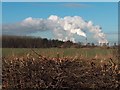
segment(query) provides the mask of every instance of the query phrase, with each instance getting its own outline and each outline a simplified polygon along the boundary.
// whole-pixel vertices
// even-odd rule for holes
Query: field
[[[38,48],[34,49],[26,48],[3,48],[2,52],[3,60],[2,58],[3,66],[3,88],[103,88],[115,88],[113,89],[119,88],[119,84],[120,84],[119,80],[118,80],[120,72],[118,68],[118,56],[117,49],[94,48]]]
[[[102,48],[104,49],[100,48],[34,48],[34,50],[38,53],[47,57],[56,57],[57,53],[59,53],[60,57],[68,56],[75,57],[73,56],[78,56],[78,57],[82,55],[84,57],[88,58],[92,58],[96,56],[96,55],[104,57],[104,56],[108,56],[113,55],[116,51],[116,49],[106,49]],[[29,54],[33,54],[34,56],[34,54],[31,50],[30,48],[3,48],[2,52],[2,56],[12,56],[10,55],[20,56],[27,55],[29,52]]]

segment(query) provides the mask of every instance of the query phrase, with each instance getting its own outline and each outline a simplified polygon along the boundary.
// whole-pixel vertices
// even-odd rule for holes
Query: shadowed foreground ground
[[[20,88],[78,88],[101,88],[99,89],[107,88],[118,89],[120,84],[118,80],[120,72],[118,69],[117,65],[113,62],[111,57],[109,62],[101,61],[101,63],[97,63],[93,61],[97,60],[94,58],[90,60],[89,59],[77,58],[69,58],[65,57],[63,58],[59,58],[59,56],[55,58],[47,58],[43,56],[33,57],[30,55],[25,56],[27,57],[18,57],[12,56],[8,58],[7,57],[3,57],[2,62],[3,63],[2,67],[3,71],[2,76],[2,87],[5,88],[19,88],[19,89],[20,90]]]

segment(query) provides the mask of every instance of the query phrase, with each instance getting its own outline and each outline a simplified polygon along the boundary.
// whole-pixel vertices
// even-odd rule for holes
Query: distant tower
[[[117,46],[116,42],[115,44],[114,42],[114,46]]]
[[[85,40],[86,40],[86,46],[87,44],[87,36]]]
[[[102,43],[99,43],[100,46],[102,46]]]
[[[109,46],[109,43],[107,43],[107,46]]]

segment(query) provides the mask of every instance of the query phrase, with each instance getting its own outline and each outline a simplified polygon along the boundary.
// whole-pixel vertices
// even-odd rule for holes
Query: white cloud
[[[71,17],[72,16],[66,16],[63,18],[61,18],[55,15],[52,15],[46,19],[39,18],[35,18],[29,17],[18,23],[10,24],[3,25],[3,34],[20,35],[25,35],[33,33],[40,31],[45,31],[50,30],[54,33],[54,37],[57,39],[65,41],[67,40],[71,40],[71,41],[75,42],[74,34],[75,35],[81,36],[86,38],[87,37],[86,33],[89,32],[93,33],[96,40],[100,43],[107,43],[107,41],[105,37],[105,35],[102,31],[100,27],[101,26],[95,25],[97,26],[93,26],[93,22],[91,21],[86,22],[83,18],[79,16],[75,16]]]

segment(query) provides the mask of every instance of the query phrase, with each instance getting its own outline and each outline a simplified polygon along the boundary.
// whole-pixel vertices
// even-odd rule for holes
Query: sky
[[[47,0],[2,0],[0,1],[7,2],[70,2],[70,0],[49,0],[51,1]],[[71,0],[71,2],[118,2],[120,0]]]
[[[112,42],[117,42],[118,32],[118,3],[116,2],[76,2],[78,3],[72,2],[55,2],[57,3],[51,2],[18,2],[15,3],[11,2],[3,2],[2,5],[2,23],[4,26],[4,27],[9,25],[17,25],[14,23],[18,23],[24,20],[29,17],[35,18],[39,18],[46,19],[50,16],[53,15],[60,16],[58,17],[63,18],[66,16],[73,16],[71,17],[77,16],[81,17],[86,21],[91,21],[95,24],[93,25],[100,25],[98,26],[102,27],[102,32],[104,32],[108,41],[114,43]],[[55,36],[53,34],[50,30],[46,30],[41,32],[33,32],[25,35],[39,36],[44,38],[48,38],[51,39]],[[85,40],[84,39],[83,37],[75,36],[75,37],[77,41],[81,40]],[[89,40],[90,42],[94,42],[93,38],[90,38],[93,36],[89,36]],[[14,33],[15,32],[17,33],[17,29],[16,31],[14,29]],[[9,34],[10,30],[9,31],[7,34]],[[12,29],[11,32],[12,34]],[[12,26],[8,26],[10,27]]]
[[[0,35],[2,35],[2,14],[0,14]],[[2,13],[2,3],[0,1],[0,13]]]

